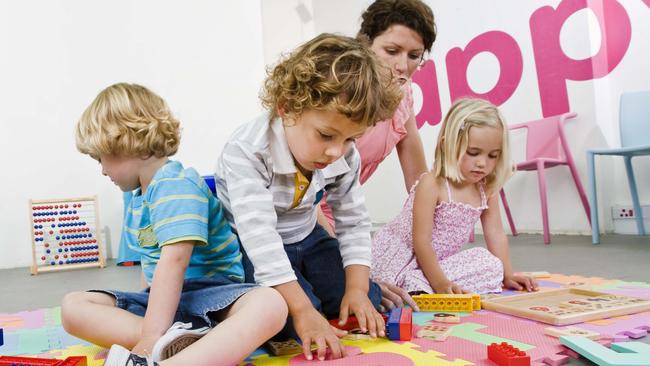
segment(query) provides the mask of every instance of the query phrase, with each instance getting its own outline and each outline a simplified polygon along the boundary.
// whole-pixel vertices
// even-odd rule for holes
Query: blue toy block
[[[4,343],[3,336],[3,328],[0,328],[0,345],[1,347]]]
[[[634,342],[612,343],[611,349],[604,346],[590,339],[579,336],[561,336],[560,339],[561,344],[565,345],[596,364],[600,366],[650,366],[650,345],[640,342]]]
[[[390,312],[388,319],[386,323],[387,333],[388,338],[392,340],[399,340],[400,337],[399,326],[401,315],[401,308],[392,308]]]
[[[389,317],[386,323],[387,331],[387,335],[390,340],[407,341],[411,339],[412,335],[412,310],[409,308],[395,308],[390,311]]]

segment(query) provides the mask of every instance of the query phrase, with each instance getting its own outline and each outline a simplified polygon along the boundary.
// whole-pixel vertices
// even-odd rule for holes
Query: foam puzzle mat
[[[384,366],[439,365],[443,366],[492,365],[487,359],[487,345],[494,342],[507,342],[531,355],[532,365],[560,365],[570,357],[579,357],[576,353],[560,344],[558,339],[544,334],[544,330],[548,325],[525,319],[485,310],[457,314],[461,317],[461,323],[455,324],[449,337],[442,343],[414,337],[408,342],[390,341],[385,339],[371,340],[342,340],[349,355],[343,359],[318,362],[319,365],[342,366]],[[70,356],[87,356],[89,366],[103,365],[107,350],[71,336],[64,331],[61,325],[60,307],[8,314],[0,314],[0,326],[4,331],[4,345],[0,345],[0,355],[10,356],[21,355],[37,357],[63,359]],[[650,298],[650,284],[641,282],[630,282],[591,277],[572,276],[554,274],[539,281],[542,289],[569,286],[583,286],[590,289],[614,294]],[[582,328],[595,331],[605,336],[601,343],[618,342],[645,337],[650,330],[650,311],[578,324]],[[261,347],[240,365],[243,366],[295,366],[313,364],[301,355],[274,357]],[[418,312],[413,314],[413,335],[421,327],[431,323],[435,313]],[[509,296],[517,293],[512,291],[505,291],[497,296]]]

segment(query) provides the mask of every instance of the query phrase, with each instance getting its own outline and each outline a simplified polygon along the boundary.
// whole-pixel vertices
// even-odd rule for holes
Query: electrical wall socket
[[[623,219],[627,218],[632,219],[636,218],[637,214],[634,209],[631,205],[618,205],[612,207],[612,217],[615,219]],[[641,207],[644,218],[650,217],[650,205],[642,205]]]
[[[617,205],[612,207],[612,216],[614,229],[614,233],[621,234],[637,234],[638,230],[636,224],[636,220],[637,214],[631,205]],[[643,205],[641,206],[644,224],[647,232],[650,228],[650,205]]]

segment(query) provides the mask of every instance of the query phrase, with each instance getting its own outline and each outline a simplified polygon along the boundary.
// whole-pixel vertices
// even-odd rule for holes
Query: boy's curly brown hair
[[[391,117],[400,102],[401,96],[399,86],[391,82],[392,76],[389,69],[383,66],[374,54],[358,40],[349,37],[324,33],[307,42],[288,55],[276,66],[267,70],[267,76],[260,97],[264,106],[271,112],[272,118],[277,117],[279,108],[290,118],[297,118],[307,109],[330,110],[344,115],[353,121],[372,126],[377,122]]]

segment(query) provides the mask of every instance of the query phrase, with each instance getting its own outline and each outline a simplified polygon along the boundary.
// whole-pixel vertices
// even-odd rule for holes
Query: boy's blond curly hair
[[[112,154],[122,156],[147,158],[152,156],[159,157],[171,156],[176,153],[180,142],[180,123],[171,113],[166,103],[162,98],[145,87],[135,84],[119,83],[110,86],[100,92],[93,102],[87,108],[82,115],[76,126],[76,146],[79,151],[99,160],[99,154]]]
[[[377,122],[392,117],[401,99],[401,94],[398,84],[393,82],[390,70],[382,65],[374,53],[356,39],[344,36],[324,33],[307,42],[284,58],[279,64],[267,70],[267,76],[260,97],[264,106],[271,112],[272,118],[277,117],[280,107],[289,118],[296,118],[306,110],[312,109],[333,111],[341,114],[356,122],[371,126]]]

